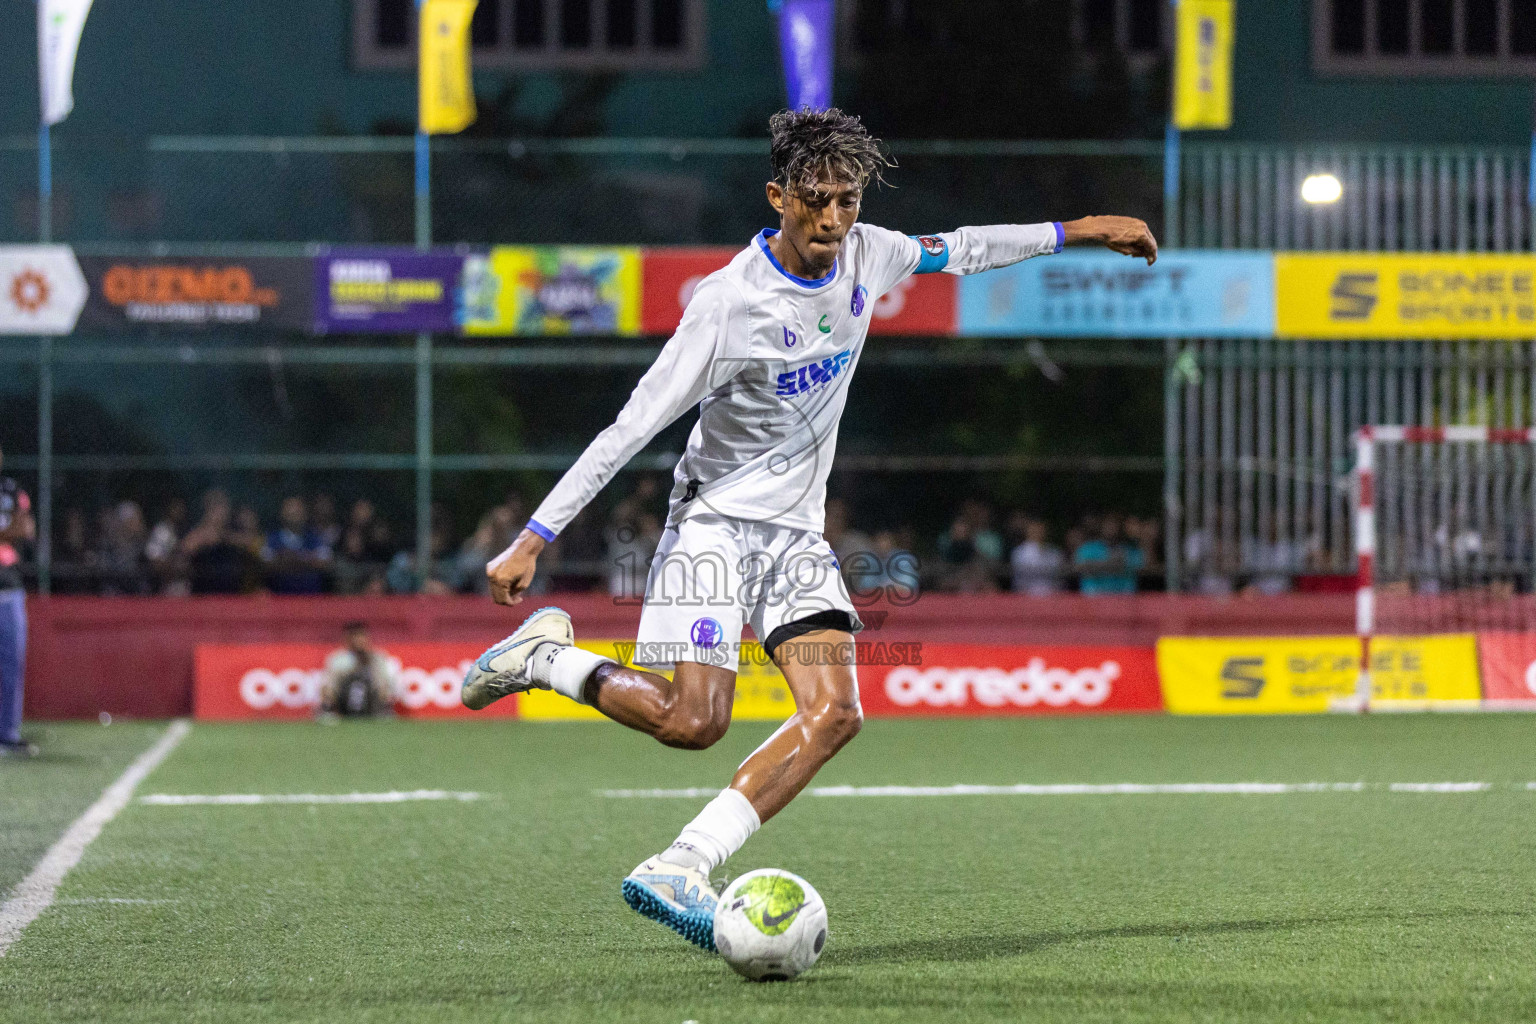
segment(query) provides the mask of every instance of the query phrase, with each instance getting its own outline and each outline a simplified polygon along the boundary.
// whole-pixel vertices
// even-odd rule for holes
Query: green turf
[[[60,891],[61,899],[0,962],[0,1021],[635,1021],[653,1022],[824,1021],[1507,1021],[1536,1019],[1535,794],[1513,785],[1536,779],[1530,716],[1423,716],[1214,719],[1138,718],[873,723],[822,775],[822,784],[1201,781],[1491,781],[1497,788],[1473,795],[1370,792],[1256,796],[1150,796],[801,799],[757,835],[729,867],[783,866],[807,876],[828,900],[833,935],[820,965],[793,984],[754,986],[623,905],[617,883],[634,864],[669,841],[702,800],[613,800],[592,795],[600,787],[720,785],[771,726],[742,723],[711,752],[677,753],[613,726],[411,722],[241,727],[199,725],[140,792],[335,792],[400,788],[474,789],[491,795],[479,803],[352,806],[130,807],[110,825]]]
[[[161,723],[119,722],[106,727],[94,722],[28,725],[24,734],[39,746],[40,755],[34,759],[0,758],[0,895],[7,892],[20,881],[55,840],[165,727]]]

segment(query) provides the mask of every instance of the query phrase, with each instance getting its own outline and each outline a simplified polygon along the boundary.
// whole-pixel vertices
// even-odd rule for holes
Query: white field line
[[[190,726],[186,720],[173,721],[156,743],[138,757],[66,831],[15,889],[10,899],[0,906],[0,957],[4,956],[26,928],[53,903],[57,888],[67,874],[80,860],[85,850],[111,820],[130,802],[134,790],[174,749],[189,732]]]
[[[1453,793],[1484,792],[1493,788],[1493,784],[1485,782],[1432,782],[1416,783],[1318,782],[1296,783],[1233,782],[1229,783],[1165,783],[967,785],[927,786],[825,786],[808,788],[807,794],[814,797],[941,797],[964,796],[1081,796],[1144,795],[1272,795],[1310,793],[1347,793],[1373,791],[1412,793]],[[717,789],[696,787],[680,789],[613,789],[596,791],[596,795],[614,799],[693,798],[716,795]],[[1536,781],[1515,786],[1536,792]]]
[[[340,794],[149,794],[138,799],[141,804],[159,806],[294,804],[302,805],[343,804],[388,804],[418,801],[473,801],[481,798],[482,794],[475,792],[457,792],[441,790],[417,790],[368,793],[355,792]]]

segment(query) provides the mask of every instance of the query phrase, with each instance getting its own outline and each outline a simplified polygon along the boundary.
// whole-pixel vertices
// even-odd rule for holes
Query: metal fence
[[[1352,563],[1345,510],[1350,431],[1367,422],[1531,424],[1536,398],[1531,344],[1205,341],[1165,343],[1162,357],[1143,348],[1050,350],[1085,365],[1164,365],[1164,461],[1131,452],[1084,464],[1107,472],[1164,473],[1169,584],[1230,583],[1277,571],[1349,572]],[[1292,147],[1186,142],[1168,181],[1162,142],[958,142],[910,140],[891,143],[901,167],[866,203],[866,217],[905,230],[1116,211],[1161,223],[1165,242],[1212,248],[1523,251],[1532,245],[1527,152],[1515,148]],[[55,159],[58,233],[81,250],[254,253],[302,249],[308,241],[408,243],[413,237],[411,138],[155,138],[133,145],[61,144]],[[758,139],[434,139],[433,235],[462,242],[740,243],[759,229],[767,144]],[[84,471],[301,468],[413,473],[417,518],[426,522],[436,473],[561,467],[571,456],[547,449],[495,455],[434,450],[433,378],[450,366],[560,366],[621,358],[640,365],[649,349],[442,346],[425,337],[352,346],[301,346],[271,338],[256,346],[92,345],[88,338],[0,349],[0,366],[35,365],[40,413],[37,454],[20,461],[50,467],[54,364],[95,360],[201,364],[279,360],[350,368],[387,364],[414,376],[413,450],[378,453],[289,451],[148,456],[99,451],[71,452],[60,465]],[[929,450],[839,460],[866,472],[999,471],[1045,465],[1034,455]],[[34,237],[33,141],[0,140],[1,239],[22,242]],[[923,366],[967,358],[998,366],[1029,366],[1033,357],[1017,349],[970,354],[948,344],[886,357]],[[1310,207],[1299,198],[1301,180],[1326,171],[1344,185],[1340,203]]]
[[[1536,420],[1536,347],[1529,342],[1269,341],[1227,339],[1169,343],[1165,419],[1165,502],[1170,585],[1221,590],[1309,573],[1342,574],[1355,571],[1348,489],[1354,429],[1367,424],[1531,426]],[[1186,149],[1171,218],[1184,245],[1217,248],[1396,251],[1528,251],[1533,240],[1528,151],[1513,148],[1289,147],[1209,144]],[[1309,206],[1299,199],[1304,178],[1323,172],[1339,177],[1344,193],[1337,204]]]

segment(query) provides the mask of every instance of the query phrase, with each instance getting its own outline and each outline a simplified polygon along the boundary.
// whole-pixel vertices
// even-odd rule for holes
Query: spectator
[[[97,579],[97,555],[90,538],[86,513],[78,506],[71,506],[64,511],[62,529],[56,539],[54,558],[57,565],[55,592],[69,594],[89,593],[94,590]]]
[[[334,552],[342,531],[342,527],[337,520],[335,502],[331,495],[321,492],[315,496],[310,504],[310,525],[325,547]]]
[[[513,508],[506,503],[493,508],[482,517],[475,532],[462,543],[453,572],[454,590],[485,595],[489,595],[489,581],[485,573],[487,563],[511,544],[522,524],[515,521]]]
[[[268,583],[274,593],[294,595],[322,593],[325,581],[323,571],[329,568],[332,561],[332,552],[314,528],[309,525],[304,499],[292,495],[282,502],[279,515],[280,527],[269,534],[262,558],[268,563]]]
[[[1011,551],[1012,591],[1030,596],[1048,596],[1062,592],[1065,567],[1065,555],[1061,549],[1049,543],[1046,524],[1038,520],[1029,520],[1024,526],[1024,539]]]
[[[143,571],[142,558],[147,539],[147,530],[142,510],[135,501],[120,501],[104,518],[104,527],[98,550],[98,559],[102,572],[102,591],[107,594],[144,594],[148,589],[148,582]]]
[[[261,527],[258,515],[250,505],[243,505],[236,511],[230,537],[230,541],[245,551],[250,559],[257,560],[262,558],[266,543],[265,534]]]
[[[1084,542],[1074,551],[1073,562],[1081,574],[1080,591],[1086,595],[1106,595],[1135,594],[1137,587],[1137,573],[1144,565],[1141,550],[1123,540],[1120,518],[1110,513],[1099,520],[1099,537]]]
[[[344,625],[345,645],[331,653],[325,661],[321,690],[320,715],[385,716],[393,714],[399,679],[396,663],[383,652],[373,647],[367,625],[362,622],[352,622]]]
[[[660,522],[654,514],[644,511],[634,511],[632,515],[621,517],[615,514],[604,533],[609,580],[608,584],[610,596],[636,602],[643,597],[651,560],[661,540],[662,532]],[[622,502],[616,513],[626,508]]]
[[[26,605],[17,544],[34,541],[36,530],[28,494],[12,479],[0,477],[0,757],[31,757],[37,755],[37,748],[23,739],[21,733],[27,620]]]
[[[1304,554],[1299,545],[1280,539],[1277,523],[1270,523],[1266,540],[1255,540],[1250,551],[1248,565],[1255,573],[1243,592],[1251,596],[1273,596],[1289,592],[1292,588],[1294,576],[1302,570]]]
[[[424,572],[420,566],[414,550],[400,550],[392,559],[386,572],[387,588],[394,593],[401,594],[446,595],[454,592],[454,562],[444,557],[449,547],[448,530],[441,507],[434,507],[428,563]]]
[[[823,535],[841,565],[846,566],[856,553],[873,551],[873,541],[868,535],[850,526],[850,517],[847,503],[842,498],[831,498],[826,501]]]
[[[146,541],[144,555],[148,565],[153,589],[167,595],[184,596],[189,590],[184,567],[177,555],[177,548],[187,523],[187,507],[185,501],[175,497],[168,503]]]
[[[360,498],[353,505],[336,551],[336,576],[338,592],[345,594],[383,591],[385,587],[385,572],[393,554],[392,536],[388,525],[377,516],[373,502]]]
[[[940,564],[937,584],[943,590],[964,593],[989,593],[997,590],[996,577],[997,562],[985,554],[977,542],[976,517],[962,510],[938,542]],[[993,533],[992,538],[1000,545],[1000,539]]]
[[[906,599],[916,595],[919,588],[918,560],[902,537],[892,530],[885,529],[876,532],[868,552],[854,552],[843,566],[850,591],[854,599],[882,596]]]
[[[210,489],[202,498],[202,517],[181,541],[179,554],[186,562],[191,594],[236,594],[249,591],[252,586],[252,567],[246,552],[234,541],[231,528],[231,504],[227,494],[220,489]]]

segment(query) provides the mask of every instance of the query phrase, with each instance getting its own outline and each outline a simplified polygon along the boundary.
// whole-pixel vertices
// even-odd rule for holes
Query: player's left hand
[[[1101,244],[1120,254],[1144,258],[1148,265],[1154,264],[1159,249],[1156,240],[1147,224],[1138,218],[1121,216],[1094,216],[1063,223],[1065,244]]]

